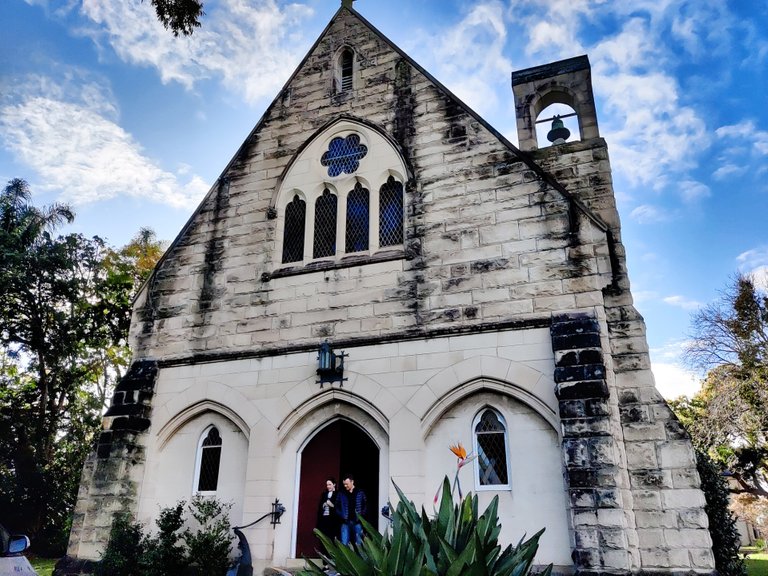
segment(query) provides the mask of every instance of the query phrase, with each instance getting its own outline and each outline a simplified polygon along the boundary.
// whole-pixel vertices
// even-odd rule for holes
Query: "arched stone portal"
[[[295,557],[317,557],[318,542],[312,531],[316,525],[319,502],[327,476],[337,478],[339,490],[343,490],[341,483],[342,476],[349,473],[355,477],[357,486],[366,492],[368,503],[368,512],[365,518],[374,526],[378,525],[379,459],[379,448],[367,433],[358,425],[345,419],[337,419],[320,429],[307,443],[301,452],[301,460]]]

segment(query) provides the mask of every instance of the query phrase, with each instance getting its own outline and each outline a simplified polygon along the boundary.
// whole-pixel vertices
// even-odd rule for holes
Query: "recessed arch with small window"
[[[473,432],[474,451],[477,456],[475,460],[475,481],[477,490],[502,490],[511,488],[510,477],[508,431],[506,423],[502,415],[491,407],[484,407],[476,416],[472,424]]]
[[[216,426],[211,425],[204,430],[200,438],[197,451],[193,492],[200,494],[215,494],[218,488],[220,467],[222,450],[222,439],[218,429]]]
[[[390,258],[404,252],[405,184],[408,172],[400,154],[389,139],[368,125],[349,120],[342,120],[312,138],[286,169],[274,203],[277,220],[275,262],[277,266],[291,264],[290,271],[295,271],[294,266],[308,264],[320,260],[334,262],[353,255],[357,263],[366,256]]]

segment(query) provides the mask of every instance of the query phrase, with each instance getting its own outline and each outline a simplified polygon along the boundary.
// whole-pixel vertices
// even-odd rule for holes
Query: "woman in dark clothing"
[[[330,477],[326,480],[326,488],[322,493],[319,501],[317,513],[317,528],[325,535],[332,540],[339,538],[339,519],[336,510],[337,500],[336,483],[334,478]]]

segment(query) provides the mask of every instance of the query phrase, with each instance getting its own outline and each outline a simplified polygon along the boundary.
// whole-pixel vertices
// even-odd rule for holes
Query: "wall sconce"
[[[343,377],[344,365],[344,359],[347,355],[344,351],[338,354],[333,351],[327,341],[321,344],[318,353],[318,363],[317,374],[320,379],[316,382],[322,387],[324,383],[328,383],[339,382],[342,387],[344,381],[348,379]]]
[[[286,509],[284,505],[276,498],[272,504],[271,519],[270,523],[271,523],[273,527],[277,524],[280,524],[280,520],[281,516],[285,513]]]

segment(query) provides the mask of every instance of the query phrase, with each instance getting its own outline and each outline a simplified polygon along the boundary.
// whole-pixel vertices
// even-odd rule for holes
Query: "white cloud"
[[[763,156],[768,155],[768,130],[761,130],[757,128],[753,120],[745,120],[737,124],[723,126],[715,130],[715,134],[722,139],[728,139],[741,140],[750,144],[755,154],[759,156]]]
[[[755,268],[750,273],[755,286],[764,292],[768,293],[768,265]]]
[[[681,308],[685,310],[694,310],[699,309],[702,305],[699,301],[692,300],[680,295],[674,295],[672,296],[664,297],[663,302],[673,306]]]
[[[219,78],[226,87],[239,94],[248,102],[254,103],[265,97],[272,97],[288,78],[301,56],[298,47],[304,45],[295,38],[298,25],[312,15],[311,8],[295,3],[280,6],[275,0],[223,0],[217,3],[206,3],[207,15],[203,26],[190,37],[175,37],[158,22],[149,1],[82,0],[82,13],[94,24],[81,32],[93,39],[98,45],[109,44],[121,59],[132,64],[150,66],[157,69],[163,82],[178,82],[191,89],[196,82],[213,77]]]
[[[433,46],[433,53],[427,56],[432,60],[429,67],[442,82],[463,101],[481,114],[487,114],[499,105],[497,94],[500,83],[508,79],[512,64],[503,54],[507,38],[507,32],[504,22],[502,5],[497,0],[477,4],[455,25],[434,35],[425,36],[417,42],[422,46]]]
[[[642,303],[654,301],[658,298],[658,294],[656,291],[646,290],[635,290],[632,292],[633,302],[637,305],[642,304]]]
[[[660,72],[643,73],[612,71],[599,61],[594,65],[597,76],[595,83],[597,92],[607,99],[605,108],[609,113],[604,124],[606,135],[611,141],[611,152],[614,168],[628,178],[633,185],[646,185],[659,190],[670,183],[670,174],[684,173],[695,166],[699,153],[709,145],[704,123],[692,108],[681,106],[678,102],[678,85],[672,77]]]
[[[754,122],[750,120],[746,120],[736,124],[723,126],[716,129],[715,134],[721,138],[734,138],[739,139],[748,138],[755,130]]]
[[[701,376],[685,368],[681,360],[682,354],[687,344],[685,340],[669,341],[664,345],[650,350],[652,370],[657,388],[663,397],[667,399],[673,399],[683,395],[692,396],[701,389]]]
[[[690,397],[697,393],[701,387],[700,379],[696,375],[677,364],[666,363],[662,362],[652,362],[652,369],[657,389],[662,396],[667,399],[674,399],[682,395]]]
[[[756,286],[768,292],[768,246],[762,246],[757,248],[746,251],[740,254],[736,258],[740,272],[751,275]]]
[[[684,180],[679,183],[679,186],[683,200],[687,203],[691,203],[711,195],[711,189],[703,183],[692,180]]]
[[[199,177],[192,175],[183,183],[173,174],[163,170],[143,154],[141,146],[116,123],[117,111],[110,99],[111,94],[96,82],[77,83],[82,79],[76,72],[69,72],[61,83],[48,78],[38,77],[18,84],[15,92],[0,107],[0,134],[6,148],[17,158],[37,172],[40,183],[38,189],[59,193],[60,200],[77,205],[123,196],[139,197],[176,207],[191,208],[202,198],[208,187]]]
[[[721,181],[729,179],[731,177],[737,177],[745,174],[748,170],[748,166],[741,166],[731,163],[726,163],[713,172],[712,177],[716,180]]]
[[[642,224],[667,221],[670,217],[667,212],[657,207],[650,205],[640,205],[632,210],[630,214],[631,218]]]

